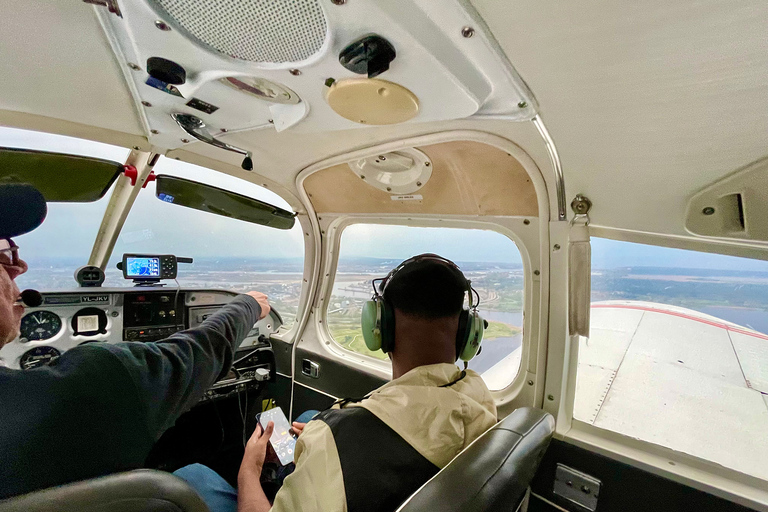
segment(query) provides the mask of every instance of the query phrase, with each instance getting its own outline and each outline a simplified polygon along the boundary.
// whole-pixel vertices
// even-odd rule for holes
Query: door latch
[[[318,363],[312,361],[307,359],[302,359],[302,374],[311,378],[319,378],[320,371],[320,367]]]

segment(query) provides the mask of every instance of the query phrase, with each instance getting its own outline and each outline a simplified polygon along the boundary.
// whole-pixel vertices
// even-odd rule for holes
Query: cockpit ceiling
[[[454,141],[417,148],[431,160],[431,176],[421,188],[411,194],[397,194],[376,188],[370,184],[371,176],[363,179],[353,172],[347,162],[314,172],[304,182],[304,188],[317,213],[410,214],[432,214],[486,216],[538,216],[538,205],[536,191],[530,178],[518,159],[499,149],[479,142]]]
[[[768,155],[768,39],[764,36],[768,5],[764,0],[685,2],[550,3],[535,1],[470,0],[482,19],[474,23],[480,32],[488,27],[511,63],[531,88],[562,159],[568,201],[580,192],[592,199],[591,225],[662,234],[692,236],[685,228],[686,205],[692,196],[731,173]],[[0,41],[0,123],[89,138],[149,150],[147,118],[133,96],[125,74],[95,14],[101,8],[78,1],[65,2],[0,0],[3,28]],[[496,134],[515,143],[531,156],[543,174],[550,192],[555,190],[545,146],[530,123],[515,123],[475,116],[466,119],[440,120],[438,115],[433,121],[376,128],[361,126],[342,131],[312,133],[289,129],[278,133],[271,127],[215,135],[254,153],[255,172],[292,189],[300,170],[326,158],[399,138],[454,129],[471,129]],[[226,170],[239,163],[239,157],[194,141],[175,151],[181,157],[198,155]],[[309,79],[310,73],[279,79],[297,94],[305,94],[298,83]],[[321,6],[345,15],[353,1],[338,7],[329,0],[319,0]],[[416,85],[426,79],[418,74],[404,79]],[[479,32],[474,37],[456,40],[476,44]],[[224,122],[209,123],[214,128],[230,128]],[[152,26],[153,38],[163,35]]]

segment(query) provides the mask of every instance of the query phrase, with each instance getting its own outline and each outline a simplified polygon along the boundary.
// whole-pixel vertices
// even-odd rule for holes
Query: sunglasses
[[[17,245],[10,239],[0,239],[0,265],[7,266],[20,266],[20,261],[18,251],[19,249]]]

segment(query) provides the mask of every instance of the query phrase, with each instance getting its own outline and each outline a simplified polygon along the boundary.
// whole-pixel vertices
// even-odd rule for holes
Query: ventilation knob
[[[391,62],[395,59],[396,55],[395,49],[387,40],[380,36],[376,35],[369,35],[355,41],[346,46],[339,55],[339,62],[347,69],[358,74],[367,74],[369,79],[375,77],[388,70]]]
[[[184,68],[178,64],[170,60],[159,57],[150,57],[147,61],[147,71],[150,76],[167,84],[176,85],[181,85],[185,83],[186,79],[186,72]]]

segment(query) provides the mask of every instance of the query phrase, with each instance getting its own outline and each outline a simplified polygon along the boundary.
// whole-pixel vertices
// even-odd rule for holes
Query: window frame
[[[537,300],[541,295],[541,282],[533,273],[532,261],[538,261],[538,253],[541,227],[538,219],[519,217],[491,217],[481,221],[458,216],[450,218],[436,216],[415,218],[396,215],[345,215],[338,216],[326,215],[319,219],[328,242],[322,269],[323,279],[318,293],[315,328],[318,339],[329,356],[344,359],[345,363],[379,375],[387,379],[391,378],[391,362],[377,359],[344,348],[334,340],[328,327],[328,309],[337,273],[342,233],[348,227],[355,224],[388,225],[434,228],[475,229],[495,232],[510,239],[518,249],[522,260],[524,284],[523,291],[523,310],[524,314],[521,361],[517,375],[504,389],[491,391],[498,406],[512,402],[530,406],[534,401],[533,386],[527,384],[531,379],[530,365],[532,353],[536,354],[540,345],[538,321],[543,318]],[[535,357],[532,362],[535,366],[540,359]],[[524,219],[529,220],[529,225],[524,224]]]
[[[768,487],[765,480],[723,466],[703,458],[588,424],[573,417],[579,350],[579,336],[566,336],[563,351],[556,351],[551,343],[548,353],[547,391],[561,387],[564,391],[560,398],[545,404],[545,409],[556,415],[556,436],[569,443],[635,466],[651,473],[749,507],[766,507],[768,503]],[[597,226],[589,226],[590,237],[677,249],[749,258],[768,261],[768,248],[752,244],[744,244],[712,239],[695,239],[687,237],[643,233]],[[556,281],[563,276],[553,275],[552,286],[557,286]],[[550,378],[556,367],[559,371],[559,378]],[[553,236],[551,243],[557,242]],[[567,271],[564,278],[567,283]],[[566,236],[564,243],[569,243]]]

